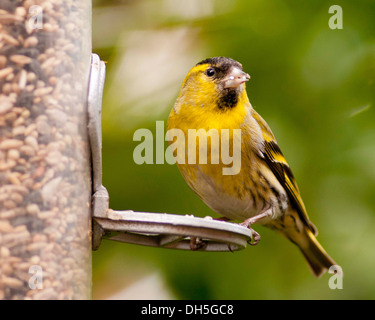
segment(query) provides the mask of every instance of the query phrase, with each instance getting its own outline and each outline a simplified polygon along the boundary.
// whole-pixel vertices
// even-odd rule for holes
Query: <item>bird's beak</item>
[[[243,83],[249,80],[250,79],[250,75],[244,72],[238,68],[234,67],[230,70],[230,71],[226,78],[223,80],[224,88],[237,88]]]

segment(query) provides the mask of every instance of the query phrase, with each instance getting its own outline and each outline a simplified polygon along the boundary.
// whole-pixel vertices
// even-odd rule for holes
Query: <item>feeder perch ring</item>
[[[152,213],[128,211],[116,211],[109,209],[106,218],[95,218],[94,221],[97,232],[101,234],[104,239],[156,247],[186,250],[191,250],[190,245],[190,237],[200,238],[204,244],[198,251],[233,251],[244,249],[252,236],[251,230],[234,223],[215,220],[210,217],[203,218],[183,215],[160,213]],[[101,243],[95,243],[96,248]]]

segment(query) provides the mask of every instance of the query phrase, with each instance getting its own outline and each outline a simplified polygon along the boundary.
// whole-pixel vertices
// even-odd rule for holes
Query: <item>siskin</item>
[[[244,72],[240,63],[232,59],[224,57],[216,57],[203,60],[191,69],[184,80],[178,98],[168,118],[168,129],[181,129],[187,139],[181,147],[185,148],[186,161],[177,161],[178,168],[188,185],[210,208],[228,220],[241,220],[243,225],[249,228],[252,224],[257,223],[270,228],[280,233],[298,246],[315,276],[320,276],[335,263],[316,239],[317,229],[309,219],[293,174],[281,151],[271,130],[266,122],[251,106],[245,90],[245,83],[251,77]],[[240,129],[241,167],[238,174],[224,175],[222,169],[227,166],[221,159],[218,163],[210,163],[212,149],[220,150],[211,137],[206,137],[207,151],[207,163],[189,163],[188,158],[189,148],[188,137],[189,129],[204,129],[206,133],[211,129],[221,130],[225,129],[229,130]],[[234,145],[234,134],[226,136],[220,135],[219,143],[228,138],[227,144]],[[253,245],[258,243],[260,239],[259,234],[253,230]],[[200,152],[198,136],[196,142],[197,159]],[[173,143],[181,143],[176,139]]]

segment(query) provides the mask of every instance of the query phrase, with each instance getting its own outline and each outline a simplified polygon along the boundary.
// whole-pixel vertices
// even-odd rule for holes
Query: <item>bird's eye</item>
[[[215,70],[212,68],[208,68],[205,73],[208,77],[211,77],[215,75]]]

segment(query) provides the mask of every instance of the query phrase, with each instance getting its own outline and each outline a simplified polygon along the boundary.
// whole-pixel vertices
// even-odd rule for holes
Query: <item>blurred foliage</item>
[[[147,274],[157,271],[167,283],[174,297],[191,299],[375,299],[375,231],[375,112],[374,107],[375,89],[375,1],[339,1],[343,9],[343,30],[331,30],[328,25],[330,3],[325,1],[269,0],[205,1],[156,0],[120,1],[98,0],[94,2],[93,23],[94,50],[107,62],[107,75],[103,111],[103,162],[104,184],[110,193],[110,206],[114,209],[217,216],[186,186],[175,165],[136,165],[133,160],[133,149],[138,144],[131,139],[136,128],[148,128],[155,133],[155,120],[166,120],[186,74],[193,65],[206,57],[224,55],[240,61],[251,76],[247,89],[251,103],[270,125],[295,175],[310,216],[320,231],[318,239],[329,253],[342,267],[345,273],[343,290],[332,290],[328,288],[329,273],[318,279],[312,276],[300,252],[285,239],[265,228],[255,227],[262,235],[260,245],[235,253],[217,253],[183,252],[130,245],[104,241],[99,251],[94,253],[94,297],[105,297],[105,288],[119,289],[119,283],[125,286]]]

